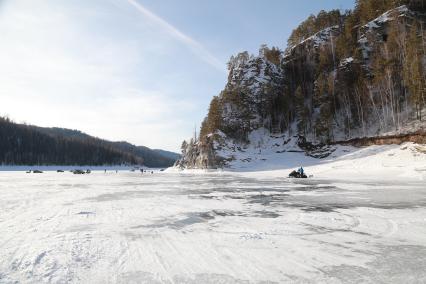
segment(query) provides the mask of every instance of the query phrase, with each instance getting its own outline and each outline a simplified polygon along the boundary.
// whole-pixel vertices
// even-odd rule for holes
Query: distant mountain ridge
[[[158,149],[153,149],[153,151],[154,151],[161,155],[165,157],[167,157],[174,160],[178,160],[181,156],[180,154],[169,151]]]
[[[74,130],[56,127],[48,128],[14,123],[8,119],[0,117],[0,163],[6,165],[116,165],[120,164],[135,165],[144,165],[150,167],[167,167],[172,166],[176,159],[173,158],[172,154],[179,156],[178,154],[161,150],[153,150],[147,147],[134,145],[124,141],[117,142],[113,142],[91,136],[78,130]]]

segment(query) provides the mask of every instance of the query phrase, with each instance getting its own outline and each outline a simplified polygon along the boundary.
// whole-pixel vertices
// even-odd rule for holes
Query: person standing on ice
[[[304,174],[304,170],[302,166],[301,165],[298,171],[302,176]]]

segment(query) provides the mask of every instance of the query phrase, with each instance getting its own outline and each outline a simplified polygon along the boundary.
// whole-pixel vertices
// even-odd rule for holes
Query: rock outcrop
[[[253,139],[253,134],[264,128],[268,142],[271,138],[285,152],[286,143],[293,139],[299,150],[313,157],[325,158],[333,151],[331,145],[339,141],[389,135],[399,136],[411,133],[426,127],[422,114],[426,105],[426,56],[423,43],[426,34],[423,28],[426,18],[424,12],[411,10],[406,6],[400,6],[386,12],[366,24],[356,25],[349,32],[352,42],[346,42],[351,14],[341,15],[339,23],[321,30],[282,51],[276,48],[261,47],[258,56],[249,55],[246,51],[230,58],[228,83],[221,94],[213,99],[207,116],[202,125],[200,138],[184,144],[182,159],[175,164],[181,168],[216,168],[226,166],[233,156],[233,151],[241,152],[263,139]]]

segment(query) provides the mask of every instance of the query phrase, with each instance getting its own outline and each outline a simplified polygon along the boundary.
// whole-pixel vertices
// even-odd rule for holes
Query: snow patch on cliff
[[[373,35],[377,36],[378,33],[380,33],[380,29],[383,29],[385,25],[389,22],[394,20],[400,17],[406,17],[410,16],[411,11],[404,5],[388,11],[371,21],[364,25],[361,29],[361,35],[358,41],[362,49],[364,59],[369,59],[369,53],[371,52],[371,48],[369,42],[369,35]]]

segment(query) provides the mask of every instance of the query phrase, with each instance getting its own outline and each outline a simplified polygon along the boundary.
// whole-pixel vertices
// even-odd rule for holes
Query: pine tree
[[[218,130],[220,130],[222,122],[222,117],[220,100],[216,95],[212,100],[210,104],[208,114],[206,119],[203,123],[200,132],[200,137],[204,140],[205,136]]]
[[[187,152],[188,144],[186,140],[185,139],[182,143],[181,147],[182,155],[185,156]]]

